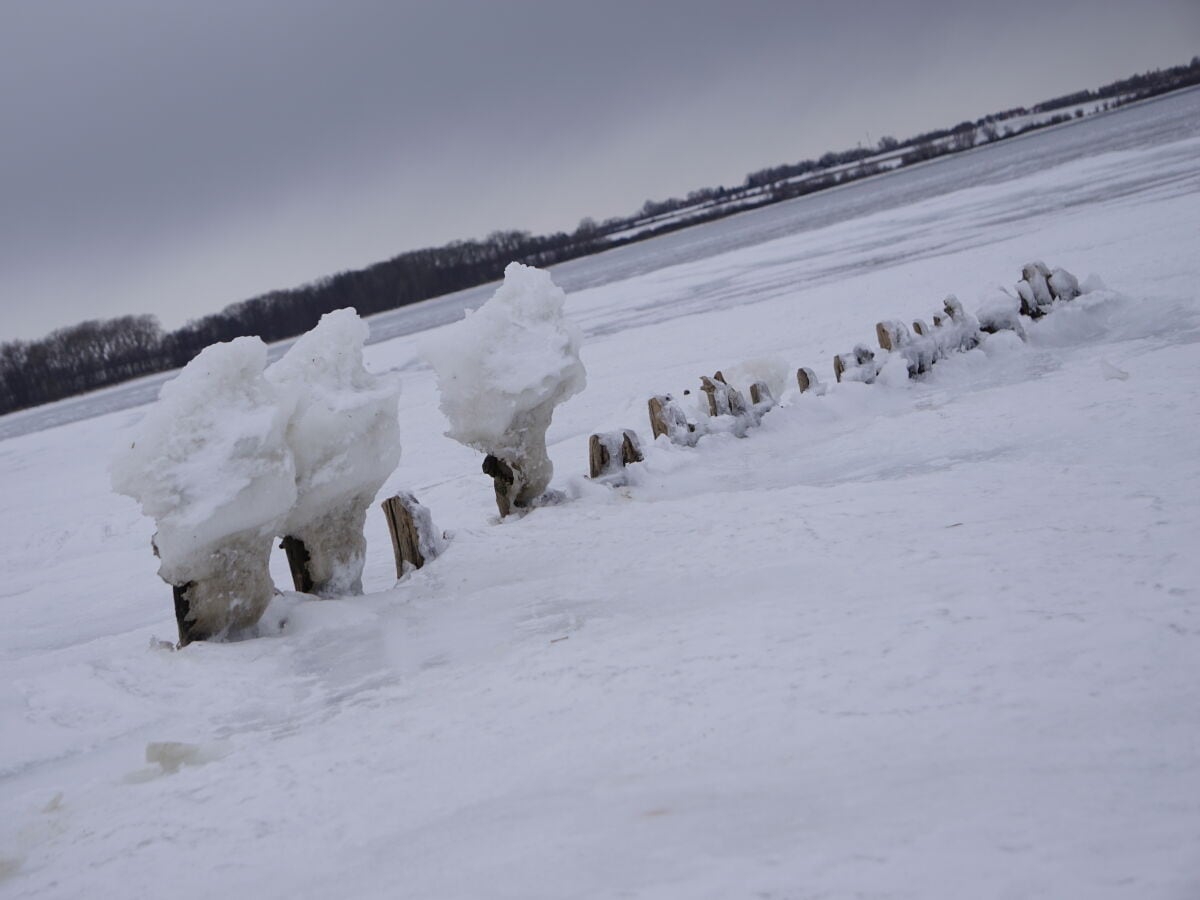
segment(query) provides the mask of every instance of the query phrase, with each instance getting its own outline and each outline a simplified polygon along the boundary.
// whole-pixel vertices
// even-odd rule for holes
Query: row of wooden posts
[[[1032,262],[1022,268],[1022,279],[1016,284],[1020,312],[1014,316],[1004,304],[981,310],[977,316],[970,315],[954,295],[947,296],[941,311],[932,317],[932,327],[919,318],[909,327],[899,320],[879,321],[874,328],[879,348],[904,359],[909,379],[928,372],[936,362],[954,353],[969,351],[980,343],[983,334],[1011,331],[1026,339],[1021,317],[1035,320],[1045,315],[1055,304],[1070,301],[1081,294],[1077,279],[1063,268],[1050,269],[1042,262]],[[776,404],[767,385],[761,381],[750,385],[750,403],[717,372],[711,377],[701,376],[701,390],[707,395],[709,416],[732,416],[732,432],[741,438]],[[589,443],[589,467],[591,478],[614,480],[622,468],[643,459],[636,433],[627,430],[591,435]],[[681,405],[669,394],[653,396],[648,402],[652,437],[666,436],[672,443],[693,447],[707,431],[704,424],[690,421]],[[869,346],[858,344],[850,352],[835,355],[832,368],[837,382],[852,380],[872,384],[884,365]],[[824,393],[825,388],[812,368],[800,367],[795,374],[800,392]]]
[[[942,358],[977,347],[985,334],[1009,330],[1026,337],[1020,318],[1039,319],[1056,304],[1071,300],[1080,295],[1078,280],[1064,269],[1050,269],[1041,261],[1024,265],[1017,289],[1019,316],[1003,305],[970,315],[955,296],[947,296],[941,311],[932,316],[932,326],[917,318],[910,327],[896,319],[875,324],[876,339],[880,349],[903,358],[910,379],[925,374]],[[710,418],[731,417],[730,431],[741,438],[777,403],[765,381],[750,384],[748,400],[718,372],[700,379]],[[422,528],[432,529],[428,511],[409,494],[386,499],[383,505],[395,552],[397,577],[424,565],[420,536]],[[588,447],[590,478],[618,484],[623,469],[644,459],[637,433],[631,429],[591,434]],[[666,436],[674,444],[693,446],[710,430],[705,423],[691,422],[681,405],[669,394],[661,394],[647,401],[652,437]],[[884,364],[870,347],[859,343],[851,351],[834,356],[833,370],[836,381],[874,382]],[[800,367],[795,374],[800,393],[824,393],[825,388],[813,368]],[[297,590],[303,590],[298,579]]]
[[[436,555],[437,540],[432,535],[432,520],[428,509],[418,502],[414,495],[404,492],[384,500],[381,505],[393,545],[397,578],[403,577],[409,571],[423,567],[428,559]],[[309,553],[303,541],[291,536],[284,536],[280,544],[286,555],[295,590],[301,593],[311,593],[315,587],[309,568]]]
[[[1079,284],[1071,273],[1036,262],[1024,266],[1016,295],[984,307],[972,317],[955,297],[949,296],[929,327],[924,320],[913,321],[911,329],[901,321],[877,322],[875,331],[880,350],[904,360],[909,378],[918,377],[949,354],[970,350],[980,343],[982,334],[1010,330],[1025,338],[1022,318],[1039,319],[1055,305],[1079,296]],[[673,443],[692,447],[706,434],[721,430],[743,437],[777,404],[767,384],[760,381],[750,385],[748,400],[718,372],[701,378],[701,389],[706,396],[709,420],[693,423],[674,398],[666,394],[650,397],[648,408],[653,438],[664,436]],[[441,536],[435,531],[429,511],[410,494],[402,493],[383,501],[382,507],[392,540],[397,578],[423,566],[442,548]],[[590,435],[588,452],[590,477],[615,485],[622,483],[626,466],[644,459],[637,435],[632,429]],[[202,603],[229,605],[219,589],[204,591],[205,585],[173,585],[182,645],[218,629],[189,623],[193,598]],[[884,364],[870,347],[860,344],[849,352],[836,355],[832,364],[836,380],[874,383]],[[307,593],[322,589],[313,576],[309,549],[300,538],[285,535],[282,541],[296,591]],[[497,502],[502,517],[508,514],[506,486],[515,480],[498,465],[485,462],[484,471],[496,481]],[[826,391],[812,368],[800,367],[795,374],[801,393]],[[200,595],[197,599],[189,593],[194,586]]]

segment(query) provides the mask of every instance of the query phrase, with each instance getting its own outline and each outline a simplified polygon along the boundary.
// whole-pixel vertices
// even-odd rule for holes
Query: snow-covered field
[[[556,483],[573,501],[500,524],[479,455],[444,437],[432,373],[418,362],[419,334],[369,346],[368,365],[403,370],[401,464],[382,492],[412,489],[452,537],[444,555],[396,585],[382,514],[371,511],[365,597],[320,602],[285,592],[270,606],[258,640],[165,649],[176,634],[169,589],[156,578],[149,520],[108,488],[107,461],[145,409],[128,409],[0,441],[0,896],[9,897],[817,898],[1187,898],[1200,892],[1200,92],[1191,92],[845,189],[654,242],[612,262],[620,277],[584,286],[563,266],[568,314],[584,328],[588,389],[558,409],[549,435]],[[752,358],[774,358],[830,376],[831,357],[871,338],[879,318],[928,319],[951,291],[969,308],[1033,257],[1105,283],[1032,327],[1028,344],[996,338],[912,383],[836,386],[823,397],[790,393],[745,440],[711,435],[693,449],[649,444],[645,399]],[[583,479],[590,432],[635,427],[648,451],[629,488],[613,490]],[[1117,139],[1074,157],[1061,149],[1102,124]],[[1040,165],[994,163],[1021,143]],[[897,201],[854,211],[870,187]],[[674,266],[641,265],[657,248]],[[280,550],[274,581],[290,583]],[[784,215],[794,226],[768,240]]]

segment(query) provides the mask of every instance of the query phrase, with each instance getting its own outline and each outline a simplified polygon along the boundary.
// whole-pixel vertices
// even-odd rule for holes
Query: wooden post
[[[589,441],[589,467],[590,477],[594,479],[608,475],[635,462],[641,462],[643,459],[636,433],[629,429],[625,429],[620,432],[613,432],[591,435]]]
[[[894,349],[894,343],[892,334],[885,323],[881,322],[876,324],[876,332],[879,345],[882,349],[890,351]]]
[[[817,387],[819,380],[813,369],[802,367],[797,370],[797,381],[801,394]],[[835,372],[837,368],[837,359],[835,356]]]
[[[722,415],[743,416],[749,411],[744,398],[741,393],[727,384],[724,380],[721,372],[716,372],[713,378],[701,375],[702,390],[707,396],[710,415],[714,417]]]
[[[859,344],[850,353],[836,355],[834,361],[834,369],[837,381],[841,382],[848,371],[847,360],[849,360],[853,379],[869,384],[874,382],[878,370],[874,362],[875,357],[873,352],[865,345]],[[867,369],[865,373],[859,372],[863,369]]]
[[[635,432],[626,428],[623,432],[622,445],[622,463],[626,466],[630,464],[643,461],[644,457],[640,449],[640,443]]]
[[[764,382],[759,381],[750,385],[750,396],[752,405],[766,404],[769,408],[774,406],[775,402],[768,385]]]
[[[279,547],[284,550],[287,558],[295,590],[301,593],[313,593],[314,583],[309,569],[310,555],[302,540],[291,536],[284,536]]]
[[[728,413],[728,409],[722,409],[718,397],[718,386],[716,381],[706,376],[701,376],[702,391],[706,394],[707,398],[710,416],[715,417],[724,413]]]
[[[661,435],[666,435],[671,442],[683,446],[694,446],[702,435],[702,431],[698,432],[696,426],[687,420],[686,414],[669,395],[660,395],[650,399],[648,404],[652,434],[655,439]]]
[[[670,402],[669,397],[661,396],[651,397],[648,403],[650,422],[652,429],[652,437],[656,438],[662,435],[670,436],[670,429],[665,414],[665,405]]]
[[[412,506],[417,505],[415,498],[404,493],[384,500],[381,505],[386,518],[394,550],[397,578],[403,577],[409,568],[419,569],[427,562],[421,551],[420,530],[414,518]]]
[[[597,434],[592,434],[589,439],[589,477],[595,479],[606,473],[611,461],[609,452],[601,435]]]
[[[912,324],[912,328],[915,333],[920,336],[928,336],[932,333],[923,320],[917,319]]]
[[[194,582],[188,582],[183,585],[172,585],[174,605],[179,638],[178,647],[182,648],[195,640],[204,640],[208,638],[207,634],[193,633],[192,624],[189,620],[190,612],[190,604],[187,597],[187,592]]]
[[[511,512],[513,504],[514,486],[516,479],[513,469],[504,460],[489,454],[485,458],[482,465],[482,472],[493,479],[496,501],[501,518],[507,517]]]

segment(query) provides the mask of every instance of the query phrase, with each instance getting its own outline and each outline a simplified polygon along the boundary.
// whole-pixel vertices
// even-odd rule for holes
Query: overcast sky
[[[387,258],[403,250],[485,235],[493,229],[572,230],[581,218],[628,214],[647,200],[741,180],[753,169],[946,125],[1156,67],[1185,62],[1200,51],[1200,1],[1104,3],[1045,0],[882,2],[691,2],[652,0],[421,2],[222,0],[0,0],[0,340],[31,336],[85,319],[152,311],[169,327],[253,295]]]

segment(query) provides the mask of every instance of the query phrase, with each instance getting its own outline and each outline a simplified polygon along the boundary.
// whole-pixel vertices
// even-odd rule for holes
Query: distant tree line
[[[453,242],[441,247],[415,250],[360,270],[343,272],[300,287],[276,291],[228,306],[219,312],[193,320],[173,332],[164,332],[156,317],[144,315],[86,322],[56,330],[40,340],[0,343],[0,413],[30,407],[155,372],[183,366],[208,345],[246,335],[258,335],[268,342],[295,336],[312,328],[326,311],[351,306],[365,316],[498,279],[508,262],[515,260],[542,267],[597,251],[599,235],[570,235],[563,233],[537,236],[521,231],[498,231],[482,240]]]
[[[1018,107],[901,140],[886,135],[875,146],[828,152],[816,159],[770,167],[748,174],[740,187],[699,188],[683,198],[647,201],[635,215],[604,220],[583,219],[574,232],[537,235],[524,231],[497,231],[485,238],[410,251],[360,270],[342,272],[299,287],[272,292],[234,304],[166,333],[153,315],[127,316],[61,328],[38,340],[0,342],[0,414],[45,403],[149,374],[183,366],[208,344],[256,334],[269,342],[296,336],[312,328],[326,311],[351,306],[364,316],[497,280],[511,260],[543,267],[757,207],[819,191],[884,171],[881,160],[894,158],[900,166],[915,163],[1070,119],[1068,112],[1001,133],[997,123],[1016,117],[1094,102],[1118,105],[1200,83],[1200,56],[1189,64],[1140,74],[1091,90],[1056,97],[1028,109]]]
[[[1200,84],[1200,56],[1195,56],[1188,65],[1183,65],[1136,75],[1110,83],[1096,90],[1084,90],[1043,101],[1033,107],[1033,112],[1042,112],[1094,101],[1119,98],[1125,103],[1146,98],[1191,85]]]

